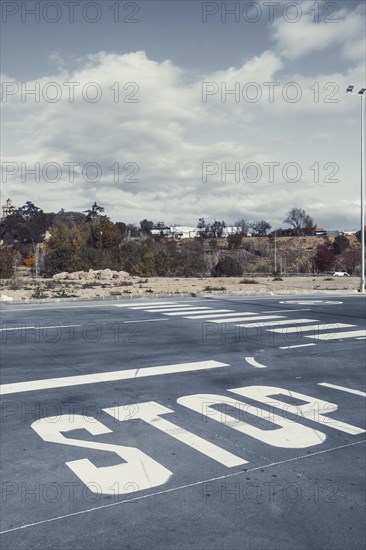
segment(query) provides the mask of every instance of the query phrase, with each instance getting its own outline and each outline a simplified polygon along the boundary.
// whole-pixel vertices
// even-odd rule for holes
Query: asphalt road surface
[[[365,549],[365,350],[366,346],[365,299],[361,296],[157,299],[48,304],[4,305],[2,314],[1,409],[1,549],[245,549],[252,550]]]

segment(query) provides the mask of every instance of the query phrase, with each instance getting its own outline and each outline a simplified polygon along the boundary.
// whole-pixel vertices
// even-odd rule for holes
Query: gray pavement
[[[3,305],[1,320],[1,465],[1,548],[10,549],[220,549],[363,549],[365,545],[365,359],[366,341],[364,296],[321,296],[180,298],[51,304]]]

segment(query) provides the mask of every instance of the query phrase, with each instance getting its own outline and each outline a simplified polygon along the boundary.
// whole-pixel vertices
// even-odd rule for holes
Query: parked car
[[[345,276],[349,277],[350,275],[346,272],[337,271],[332,274],[333,277],[340,277]]]

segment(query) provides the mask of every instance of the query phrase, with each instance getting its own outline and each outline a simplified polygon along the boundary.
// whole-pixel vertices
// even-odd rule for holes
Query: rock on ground
[[[124,271],[117,271],[109,269],[98,270],[94,270],[90,269],[88,272],[82,271],[78,271],[69,273],[67,272],[63,272],[53,275],[53,280],[58,281],[63,281],[68,280],[73,281],[82,280],[89,281],[93,281],[117,279],[125,279],[130,277],[129,273]]]

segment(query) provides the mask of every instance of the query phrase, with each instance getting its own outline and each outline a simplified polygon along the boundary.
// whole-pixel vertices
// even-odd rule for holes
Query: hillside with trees
[[[198,237],[187,239],[169,238],[152,234],[153,222],[144,218],[138,227],[122,222],[113,223],[105,213],[104,208],[96,203],[83,212],[66,211],[62,209],[56,213],[45,213],[29,200],[25,205],[0,221],[1,278],[10,278],[19,273],[52,277],[55,273],[107,269],[127,272],[133,275],[144,277],[238,276],[242,274],[303,273],[323,273],[335,270],[346,271],[351,274],[359,274],[360,252],[359,235],[313,236],[314,221],[304,210],[297,208],[291,209],[284,221],[292,228],[273,231],[270,224],[265,220],[250,221],[243,217],[235,223],[236,233],[223,237],[224,221],[206,222],[203,217],[197,221]],[[276,266],[273,262],[276,248]]]

